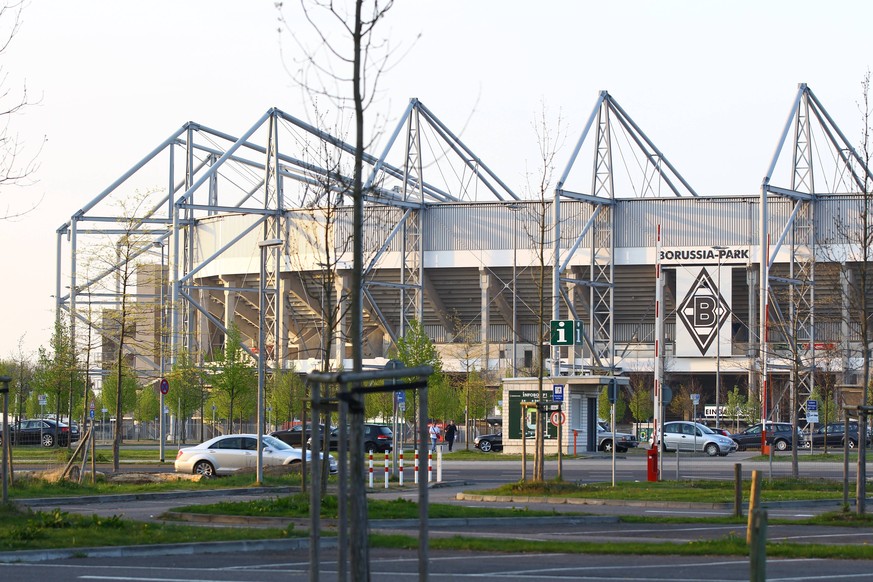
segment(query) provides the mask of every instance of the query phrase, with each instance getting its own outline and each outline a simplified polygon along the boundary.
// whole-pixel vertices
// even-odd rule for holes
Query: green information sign
[[[550,323],[550,345],[555,346],[569,346],[574,345],[576,334],[576,322],[572,320],[552,320]]]

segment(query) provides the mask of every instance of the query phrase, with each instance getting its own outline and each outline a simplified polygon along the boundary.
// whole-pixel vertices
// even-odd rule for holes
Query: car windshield
[[[697,425],[700,430],[701,430],[703,434],[716,434],[710,428],[704,425],[697,424],[699,425]]]
[[[277,450],[285,450],[293,448],[284,442],[276,438],[271,436],[265,435],[263,438],[263,442],[264,446],[272,447]]]

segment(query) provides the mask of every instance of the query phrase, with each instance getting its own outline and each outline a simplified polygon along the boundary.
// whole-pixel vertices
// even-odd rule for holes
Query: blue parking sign
[[[564,399],[564,384],[553,384],[553,401],[558,402],[562,402]]]

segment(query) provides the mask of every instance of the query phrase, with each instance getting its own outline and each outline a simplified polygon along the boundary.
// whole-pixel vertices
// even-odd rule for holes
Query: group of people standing
[[[451,452],[453,448],[453,444],[457,434],[457,427],[453,421],[454,420],[448,420],[444,427],[445,433],[444,437],[448,445],[448,451]],[[433,421],[430,425],[429,429],[429,433],[432,445],[431,452],[436,452],[436,447],[442,434],[442,430],[437,422]]]

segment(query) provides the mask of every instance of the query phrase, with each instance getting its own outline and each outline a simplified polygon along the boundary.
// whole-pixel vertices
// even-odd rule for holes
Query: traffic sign
[[[91,406],[89,413],[91,419],[94,419],[95,417],[95,409],[92,407]]]
[[[572,320],[552,320],[550,323],[550,345],[555,346],[567,346],[574,345],[575,335],[575,326],[576,322]]]
[[[694,393],[695,394],[690,394],[691,401],[694,406],[698,405],[700,400],[700,394]]]
[[[165,395],[168,394],[169,388],[169,384],[167,379],[165,378],[161,378],[160,385],[160,392]]]
[[[395,400],[397,407],[401,412],[405,412],[406,406],[406,396],[405,391],[395,391]]]
[[[558,402],[563,402],[564,398],[564,384],[553,384],[553,401]]]
[[[550,418],[550,422],[555,426],[559,426],[563,425],[566,420],[566,414],[560,411],[556,411],[551,414]]]
[[[807,408],[806,417],[807,422],[812,423],[819,423],[818,406],[818,401],[810,399],[806,404]]]

